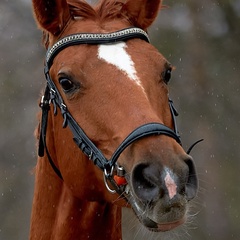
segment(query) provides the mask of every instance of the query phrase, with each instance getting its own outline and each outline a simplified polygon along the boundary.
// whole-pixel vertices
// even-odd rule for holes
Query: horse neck
[[[53,239],[65,239],[63,240],[72,239],[90,239],[94,240],[117,239],[121,239],[121,210],[120,208],[109,203],[91,202],[83,200],[80,200],[74,197],[66,186],[63,186],[61,197],[59,200],[55,223],[52,233]]]
[[[36,168],[36,173],[35,188],[31,220],[30,239],[57,240],[61,239],[66,240],[84,239],[101,240],[106,239],[117,240],[121,239],[121,208],[108,202],[89,201],[75,197],[64,181],[61,180],[53,170],[49,163],[46,153],[43,157],[39,157]],[[48,136],[48,146],[54,149],[54,138]],[[49,118],[48,125],[48,135],[51,131],[52,123],[51,118]],[[51,151],[51,156],[54,160],[57,154],[53,151]]]

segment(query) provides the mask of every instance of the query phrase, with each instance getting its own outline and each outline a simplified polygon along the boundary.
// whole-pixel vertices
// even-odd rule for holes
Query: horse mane
[[[67,0],[67,1],[72,18],[79,19],[77,18],[86,19],[91,19],[97,21],[102,22],[107,19],[122,18],[128,20],[126,21],[130,21],[130,19],[128,19],[127,14],[123,11],[121,11],[125,1],[123,0],[104,0],[100,1],[97,5],[93,7],[85,1],[83,0]],[[49,33],[45,31],[43,33],[43,42],[46,48],[49,44]]]

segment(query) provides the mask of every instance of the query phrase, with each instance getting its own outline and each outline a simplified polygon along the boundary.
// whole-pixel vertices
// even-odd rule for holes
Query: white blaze
[[[135,81],[138,85],[142,87],[139,79],[137,76],[136,70],[134,66],[134,62],[132,61],[131,57],[127,52],[126,50],[127,46],[125,42],[119,42],[119,43],[99,45],[98,52],[98,58],[103,60],[110,64],[114,65],[115,66],[120,70],[124,72],[131,80]]]

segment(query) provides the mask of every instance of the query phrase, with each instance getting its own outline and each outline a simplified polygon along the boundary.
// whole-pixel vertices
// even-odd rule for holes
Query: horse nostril
[[[198,181],[194,164],[192,159],[190,158],[186,160],[185,161],[189,169],[189,172],[187,181],[185,191],[187,199],[190,200],[194,198],[196,196],[198,187]]]
[[[159,194],[161,195],[160,189],[158,185],[159,185],[159,181],[160,181],[158,176],[160,175],[156,169],[153,165],[143,164],[139,164],[134,168],[132,176],[132,181],[133,189],[138,198],[142,200],[144,202],[148,202],[157,200],[159,198]]]
[[[193,161],[191,157],[184,160],[185,164],[182,161],[180,165],[175,166],[175,171],[173,172],[170,168],[162,167],[161,165],[141,163],[134,167],[131,180],[132,184],[133,191],[138,198],[143,202],[154,202],[158,200],[167,196],[167,199],[172,199],[176,196],[186,196],[186,199],[190,201],[192,199],[196,196],[198,187],[198,182],[195,167]]]

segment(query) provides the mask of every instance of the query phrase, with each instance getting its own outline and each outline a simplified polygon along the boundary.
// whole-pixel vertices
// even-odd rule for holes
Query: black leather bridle
[[[166,135],[176,140],[181,145],[181,141],[177,130],[176,119],[177,113],[171,100],[169,100],[169,104],[174,124],[174,130],[160,123],[148,123],[140,126],[129,134],[116,150],[110,159],[106,159],[102,153],[88,137],[73,117],[69,112],[64,102],[62,97],[50,76],[49,71],[55,57],[60,51],[70,46],[82,44],[105,44],[128,40],[135,38],[139,38],[148,42],[149,40],[147,33],[138,28],[128,28],[112,33],[81,33],[68,36],[61,39],[47,52],[45,66],[44,70],[47,83],[46,89],[41,101],[40,105],[42,109],[42,115],[39,144],[39,151],[38,153],[40,157],[44,156],[44,150],[45,150],[50,163],[54,170],[61,179],[63,179],[60,171],[53,162],[48,150],[46,140],[46,136],[48,117],[48,113],[50,108],[50,104],[53,104],[54,108],[54,114],[57,115],[57,108],[59,108],[63,117],[63,128],[68,126],[72,132],[74,141],[84,154],[96,165],[103,171],[106,179],[110,181],[117,192],[122,194],[122,191],[113,179],[113,170],[116,166],[117,161],[121,153],[132,143],[144,137],[152,135]]]

